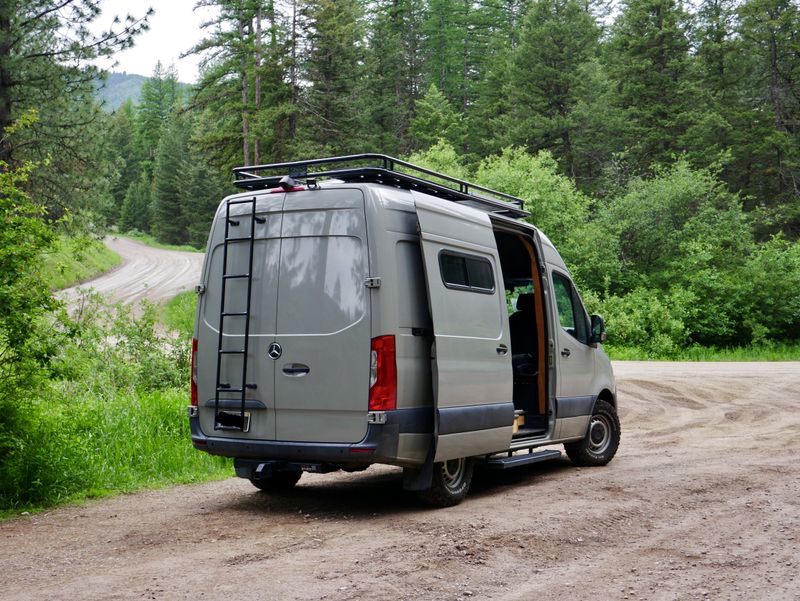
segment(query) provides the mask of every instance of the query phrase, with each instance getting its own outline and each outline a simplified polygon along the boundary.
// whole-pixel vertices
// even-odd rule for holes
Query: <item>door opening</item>
[[[535,247],[531,236],[521,233],[494,230],[502,270],[508,311],[513,374],[513,399],[518,428],[513,438],[521,438],[547,434],[549,421],[549,405],[546,392],[546,377],[545,322],[544,299]]]

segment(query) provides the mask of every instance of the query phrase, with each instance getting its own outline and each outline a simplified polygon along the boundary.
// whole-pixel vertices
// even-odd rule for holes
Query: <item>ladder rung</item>
[[[219,350],[218,352],[221,354],[243,354],[246,352],[243,350]]]
[[[234,316],[245,316],[249,314],[246,312],[223,312],[222,314],[221,312],[221,317]]]
[[[238,279],[251,277],[249,273],[245,274],[231,274],[223,275],[224,280],[225,279]]]
[[[255,199],[256,198],[249,198],[247,199],[231,200],[226,204],[230,205],[249,204],[253,204]]]
[[[225,242],[250,241],[254,240],[254,238],[249,236],[245,236],[243,237],[242,237],[225,238]]]

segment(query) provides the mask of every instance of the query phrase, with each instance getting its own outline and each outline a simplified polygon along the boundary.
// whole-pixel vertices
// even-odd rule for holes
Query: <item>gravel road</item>
[[[105,240],[106,245],[122,257],[121,265],[98,278],[64,290],[58,294],[68,302],[78,297],[78,289],[92,289],[104,295],[112,302],[137,303],[145,299],[154,302],[169,299],[181,292],[192,289],[199,282],[204,253],[172,251],[154,248],[130,239],[113,237]]]
[[[267,496],[238,479],[121,496],[0,523],[1,600],[68,599],[351,600],[489,600],[508,601],[593,599],[704,600],[792,600],[800,594],[800,363],[652,363],[616,362],[623,436],[618,456],[605,468],[575,468],[565,459],[503,473],[479,473],[467,500],[460,507],[426,510],[401,491],[400,471],[378,466],[358,474],[305,475],[294,492],[282,497]]]

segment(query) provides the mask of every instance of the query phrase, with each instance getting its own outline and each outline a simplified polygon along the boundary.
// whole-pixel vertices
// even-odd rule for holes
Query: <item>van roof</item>
[[[426,193],[436,197],[466,205],[491,213],[519,219],[531,215],[524,208],[524,201],[519,198],[443,174],[387,155],[372,153],[364,153],[299,161],[234,168],[234,185],[245,190],[259,190],[278,187],[289,189],[303,182],[309,186],[316,186],[319,180],[334,178],[347,183],[377,183]]]

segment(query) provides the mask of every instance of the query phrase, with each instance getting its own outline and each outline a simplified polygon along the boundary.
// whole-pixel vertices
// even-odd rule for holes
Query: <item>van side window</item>
[[[440,251],[439,256],[439,261],[442,278],[446,287],[461,289],[482,293],[492,294],[495,288],[493,270],[490,262],[482,257],[461,254],[450,251]]]
[[[587,317],[574,287],[568,278],[554,271],[552,275],[554,290],[560,325],[570,335],[584,344],[588,344],[588,336]]]

